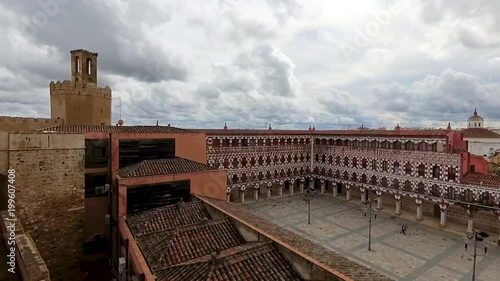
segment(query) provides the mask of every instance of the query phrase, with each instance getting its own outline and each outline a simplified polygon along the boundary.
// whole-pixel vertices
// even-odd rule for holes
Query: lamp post
[[[472,256],[473,256],[473,266],[472,281],[475,281],[476,261],[476,257],[479,256],[485,256],[487,253],[487,247],[484,247],[484,254],[477,254],[477,242],[479,241],[481,242],[485,240],[483,239],[489,237],[489,234],[483,231],[481,231],[475,230],[473,236],[469,237],[467,234],[467,239],[465,242],[465,249],[468,254]],[[469,253],[468,248],[468,242],[473,239],[474,241],[474,245],[473,254]]]
[[[312,197],[313,199],[314,187],[314,182],[312,178],[310,178],[309,184],[305,191],[305,199],[303,200],[306,200],[308,205],[308,224],[311,224],[311,211],[310,204]]]
[[[369,225],[368,250],[371,251],[371,229],[372,221],[375,221],[377,218],[377,214],[373,212],[372,211],[372,203],[371,199],[367,198],[367,201],[364,203],[367,209],[366,209],[364,214],[368,219]]]

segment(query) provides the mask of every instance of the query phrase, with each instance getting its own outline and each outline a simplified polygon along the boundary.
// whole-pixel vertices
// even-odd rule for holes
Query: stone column
[[[417,221],[422,221],[423,219],[422,212],[422,208],[423,200],[419,199],[417,199],[415,200],[417,207]]]
[[[305,180],[304,178],[300,178],[299,181],[299,192],[302,193],[304,192],[304,188]]]
[[[244,203],[246,186],[244,185],[243,184],[240,188],[240,195],[241,203]]]
[[[361,203],[366,203],[366,199],[365,195],[366,189],[364,188],[360,188],[360,190],[361,196],[360,194]]]
[[[473,209],[469,207],[466,211],[468,216],[467,233],[467,234],[472,235],[474,230],[474,215],[475,213]]]
[[[382,191],[376,191],[377,199],[377,210],[381,210],[383,208],[382,195]]]
[[[346,187],[346,200],[349,201],[351,200],[351,193],[350,186],[348,185],[344,186]]]
[[[227,202],[230,202],[231,200],[231,188],[229,185],[226,190],[227,194]]]
[[[289,183],[289,194],[292,195],[294,194],[294,182],[295,182],[294,180],[290,180]]]
[[[268,183],[267,186],[267,193],[266,195],[267,199],[271,199],[272,183]]]
[[[500,222],[500,211],[498,210],[493,210],[494,216],[495,214]],[[497,243],[500,247],[500,234],[497,242]]]
[[[283,195],[284,182],[280,181],[279,186],[279,191],[278,189],[279,193],[278,196],[280,197],[284,196]]]
[[[325,191],[325,186],[326,184],[324,179],[321,179],[320,182],[320,192],[322,195]]]
[[[438,206],[440,206],[440,226],[441,228],[445,228],[446,226],[446,216],[448,205],[446,203],[442,203]]]
[[[332,189],[333,197],[337,197],[338,194],[337,189],[337,185],[336,183],[332,181],[332,183],[331,181]]]
[[[257,201],[258,201],[259,193],[259,184],[256,184],[254,187],[254,200]]]
[[[395,214],[396,216],[400,216],[401,212],[401,195],[397,194],[395,195],[396,205],[396,210]]]

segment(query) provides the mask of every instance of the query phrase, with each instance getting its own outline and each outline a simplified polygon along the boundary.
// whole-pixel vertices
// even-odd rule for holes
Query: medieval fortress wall
[[[4,116],[0,116],[0,131],[30,131],[48,127],[56,125],[64,124],[64,120],[62,119],[39,118],[19,117]]]

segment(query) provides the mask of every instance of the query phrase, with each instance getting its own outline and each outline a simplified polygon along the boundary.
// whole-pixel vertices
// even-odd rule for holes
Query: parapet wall
[[[58,81],[56,82],[52,81],[49,85],[50,95],[67,95],[71,94],[78,95],[93,96],[100,97],[111,98],[111,87],[107,86],[103,88],[99,87],[94,83],[87,82],[84,88],[81,82],[77,83],[74,89],[71,81],[67,80],[63,81]]]
[[[64,125],[64,119],[37,118],[16,117],[4,116],[0,116],[0,130],[7,131],[29,131],[48,127],[56,125]]]
[[[19,272],[23,280],[32,281],[50,281],[49,271],[36,246],[31,236],[24,231],[24,230],[19,219],[12,225],[12,221],[8,221],[9,218],[8,211],[3,211],[0,215],[0,229],[3,235],[5,244],[8,250],[8,255],[11,253],[10,248],[14,248],[15,258],[15,273]],[[9,243],[9,238],[11,233],[15,233],[15,244]],[[8,265],[10,269],[13,266]],[[9,257],[8,264],[10,261]]]

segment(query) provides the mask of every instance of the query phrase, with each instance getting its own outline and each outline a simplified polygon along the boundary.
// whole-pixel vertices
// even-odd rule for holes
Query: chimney
[[[159,123],[157,119],[156,126],[159,126]]]
[[[268,130],[272,130],[272,127],[270,123],[269,126]]]
[[[211,256],[212,263],[217,266],[219,266],[223,264],[225,260],[225,258],[221,253],[221,252],[220,248],[216,248],[215,253],[212,253]]]
[[[308,130],[311,131],[312,131],[312,129],[311,125],[310,125]]]
[[[312,131],[315,131],[315,126],[313,124]]]

